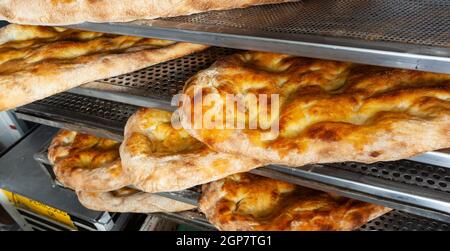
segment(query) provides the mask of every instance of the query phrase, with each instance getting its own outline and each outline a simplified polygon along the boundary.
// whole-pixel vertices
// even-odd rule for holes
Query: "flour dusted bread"
[[[54,164],[54,172],[58,180],[65,186],[74,190],[78,190],[94,192],[103,192],[115,190],[131,184],[129,180],[122,168],[119,153],[119,147],[120,143],[112,140],[97,137],[72,131],[60,130],[51,142],[48,152],[48,157],[51,163]]]
[[[51,25],[63,25],[80,23],[85,22],[124,22],[139,19],[152,19],[162,17],[168,17],[191,14],[213,10],[222,10],[238,8],[242,8],[254,5],[289,2],[295,0],[186,0],[81,0],[0,0],[0,19],[6,20],[13,23],[28,24]]]
[[[146,192],[160,192],[181,190],[222,178],[235,173],[248,171],[262,165],[259,161],[241,156],[218,152],[211,150],[204,144],[192,137],[183,129],[175,129],[171,123],[172,113],[158,109],[142,108],[130,117],[125,128],[124,140],[120,149],[122,165],[131,179],[135,187]]]
[[[175,212],[188,210],[196,208],[195,206],[170,199],[154,194],[146,193],[136,190],[128,188],[124,188],[114,191],[97,193],[93,192],[79,191],[77,192],[78,198],[81,204],[90,209],[98,211],[121,212],[148,213],[163,212]]]
[[[131,72],[156,64],[184,56],[191,53],[205,49],[206,45],[201,45],[186,43],[180,43],[164,40],[116,35],[62,28],[18,25],[13,24],[0,29],[0,111],[9,109],[26,104],[89,82]],[[32,4],[36,1],[24,1]]]
[[[339,231],[345,231],[357,229],[367,222],[391,210],[391,209],[372,204],[325,193],[320,191],[310,189],[279,181],[247,173],[232,175],[226,178],[203,186],[202,196],[200,200],[199,209],[205,214],[209,221],[219,229],[231,231],[240,230],[250,231],[267,230],[283,230],[310,231],[314,230]]]
[[[200,72],[188,81],[184,90],[191,102],[185,102],[181,107],[181,115],[184,127],[188,129],[189,133],[215,150],[230,153],[243,155],[269,163],[299,166],[311,163],[354,161],[367,163],[405,158],[424,152],[450,147],[450,75],[379,67],[261,52],[245,52],[220,59],[208,69]],[[239,110],[231,117],[226,117],[224,121],[233,123],[238,114],[245,116],[246,122],[255,121],[260,123],[257,129],[222,129],[207,129],[219,120],[213,117],[210,124],[206,114],[217,114],[220,108],[194,100],[194,96],[206,98],[211,93],[220,96],[218,100],[225,103],[226,94],[239,94],[243,96],[240,103],[244,108]],[[266,118],[264,110],[259,109],[252,115],[248,110],[253,93],[257,103],[261,101],[259,94],[268,94],[269,111]],[[271,94],[279,94],[279,109],[270,110],[270,105],[274,104]],[[193,128],[195,115],[203,119],[202,128]],[[279,124],[279,134],[268,126]],[[196,112],[195,108],[202,108],[202,112]]]

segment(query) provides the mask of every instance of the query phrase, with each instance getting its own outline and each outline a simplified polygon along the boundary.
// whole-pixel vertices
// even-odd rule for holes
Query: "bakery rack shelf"
[[[429,231],[450,231],[450,224],[440,221],[414,215],[405,212],[394,210],[367,223],[358,229],[361,231]],[[156,213],[157,216],[171,220],[181,224],[187,224],[205,230],[216,230],[216,228],[208,222],[204,215],[196,210],[190,210],[190,211],[171,213]],[[188,199],[192,201],[192,195],[190,195]],[[197,194],[195,197],[199,198],[201,194]]]
[[[186,81],[200,70],[205,69],[220,57],[230,54],[238,50],[216,47],[212,47],[204,51],[166,62],[130,73],[97,81],[69,90],[69,94],[58,94],[52,97],[23,107],[19,109],[21,117],[35,122],[89,133],[99,136],[122,140],[122,131],[128,117],[137,110],[137,106],[159,108],[172,111],[176,107],[171,105],[171,99],[173,95],[181,92]],[[411,160],[450,168],[450,149],[430,152],[411,158]],[[69,117],[67,111],[73,109],[73,113]],[[87,99],[91,100],[84,105],[78,104],[85,103]],[[84,96],[92,97],[97,99],[90,99]]]
[[[239,50],[216,47],[212,47],[204,51],[162,63],[140,70],[131,73],[96,81],[70,90],[69,92],[103,99],[125,103],[137,106],[160,108],[167,110],[174,110],[175,106],[171,106],[171,100],[173,95],[181,92],[186,81],[199,71],[208,67],[219,58],[233,53]]]
[[[446,73],[450,73],[450,35],[448,27],[450,26],[450,2],[446,0],[325,0],[321,1],[305,0],[285,4],[269,5],[226,11],[215,11],[188,16],[151,20],[143,20],[125,23],[83,23],[72,27],[82,29],[106,32],[193,42],[232,48],[267,51],[312,57],[386,66]]]
[[[383,230],[450,230],[450,224],[441,221],[429,219],[395,210],[369,222],[359,229],[364,231]],[[216,230],[216,228],[207,221],[204,215],[196,210],[191,210],[183,212],[171,213],[166,212],[152,214],[162,218],[163,218],[182,224],[186,224],[201,230]],[[169,193],[158,193],[161,195],[173,199],[194,205],[198,205],[198,201],[200,197],[200,193],[198,187],[193,189]],[[49,165],[46,148],[47,143],[34,157],[37,161],[45,165]]]
[[[390,162],[381,162],[369,165],[353,163],[344,163],[306,166],[297,168],[290,168],[278,166],[269,166],[253,170],[254,173],[279,179],[320,190],[331,191],[350,197],[370,202],[374,202],[415,214],[440,220],[450,223],[450,169],[433,165],[407,160]],[[121,140],[124,126],[127,120],[138,108],[137,106],[66,92],[17,108],[16,113],[19,118],[58,127],[90,133],[100,136]],[[164,195],[177,199],[181,198],[177,193],[167,193]],[[190,201],[195,200],[195,196],[187,196]]]
[[[53,166],[50,162],[48,158],[48,152],[47,150],[49,146],[50,142],[45,143],[42,148],[42,149],[33,155],[34,160],[37,161],[46,175],[50,179],[50,183],[55,187],[60,187],[61,189],[65,189],[63,185],[57,181],[56,177],[53,171]],[[199,193],[200,188],[196,187],[188,190],[179,191],[175,192],[167,192],[157,193],[160,195],[172,199],[186,203],[194,205],[198,205]]]
[[[92,230],[97,228],[96,226],[110,227],[114,230],[119,230],[124,226],[124,222],[130,219],[131,214],[125,213],[117,213],[112,214],[90,210],[82,206],[77,200],[76,195],[73,191],[56,186],[48,176],[40,167],[33,157],[35,153],[41,151],[41,147],[48,142],[57,131],[54,127],[40,126],[32,130],[12,147],[6,153],[5,151],[0,159],[0,189],[4,189],[11,192],[16,193],[36,201],[43,202],[47,205],[60,209],[68,214],[78,229]],[[55,225],[60,226],[57,222],[42,221],[42,217],[38,216],[27,210],[21,209],[20,214],[36,222],[42,226],[42,222],[48,228],[54,229]]]
[[[450,224],[409,214],[401,211],[394,210],[367,223],[358,229],[360,231],[450,231]],[[174,221],[178,223],[185,224],[197,227],[203,230],[215,230],[215,227],[210,224],[205,218],[204,215],[195,211],[185,211],[187,212],[171,213],[161,213],[155,214],[159,217],[165,218]]]

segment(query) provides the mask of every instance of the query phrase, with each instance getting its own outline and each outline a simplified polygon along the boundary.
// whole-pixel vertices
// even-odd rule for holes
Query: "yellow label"
[[[72,228],[76,230],[76,228],[71,219],[69,215],[65,212],[42,203],[25,197],[8,191],[6,190],[0,189],[5,195],[12,204],[16,207],[25,209],[31,211],[35,213],[52,219]]]

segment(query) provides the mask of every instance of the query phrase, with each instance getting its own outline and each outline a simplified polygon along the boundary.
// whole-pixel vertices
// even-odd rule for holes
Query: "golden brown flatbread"
[[[5,110],[29,103],[89,82],[131,72],[163,62],[177,58],[205,49],[208,46],[202,45],[147,38],[124,36],[62,28],[14,25],[8,25],[0,30],[0,112]],[[25,1],[31,3],[35,1]]]
[[[131,179],[134,186],[141,190],[148,192],[155,192],[178,191],[219,179],[235,173],[248,171],[262,165],[259,161],[252,159],[211,150],[204,144],[192,137],[183,129],[175,129],[171,123],[172,113],[158,109],[142,108],[130,117],[125,128],[124,140],[120,149],[122,165]]]
[[[130,180],[122,168],[119,153],[119,149],[120,143],[112,140],[97,137],[72,131],[60,130],[57,135],[53,138],[48,151],[48,157],[51,163],[54,164],[54,172],[57,178],[64,186],[78,191],[105,192],[119,189],[130,184]]]
[[[0,19],[6,20],[13,23],[41,25],[63,25],[80,23],[85,22],[125,22],[140,19],[153,19],[161,17],[169,17],[192,14],[202,12],[213,10],[222,10],[238,8],[242,8],[254,5],[289,2],[294,0],[186,0],[81,0],[2,0],[0,3]]]
[[[191,102],[186,102],[182,105],[181,115],[184,127],[188,129],[189,133],[215,150],[254,158],[263,162],[296,166],[314,163],[353,161],[368,163],[406,158],[424,152],[450,147],[450,75],[363,65],[278,54],[258,52],[244,52],[220,59],[208,69],[200,72],[187,82],[184,92]],[[207,114],[217,114],[222,108],[199,101],[194,102],[194,97],[202,97],[205,101],[208,94],[216,94],[225,105],[227,94],[239,94],[243,96],[240,103],[243,108],[235,111],[234,116],[216,116],[223,119],[224,123],[233,123],[236,118],[247,123],[244,129],[208,129],[221,120]],[[267,94],[269,110],[264,118],[266,112],[256,106],[257,112],[251,113],[251,101],[262,103],[259,94]],[[277,97],[271,98],[271,94],[279,94],[279,111],[270,109]],[[196,128],[193,119],[196,115],[202,118],[202,128]],[[259,122],[257,129],[249,129],[248,123]],[[270,127],[279,124],[279,133]]]
[[[78,198],[81,204],[87,208],[98,211],[121,212],[145,213],[166,212],[175,212],[188,210],[196,208],[196,206],[177,201],[153,194],[143,192],[129,188],[123,188],[115,191],[98,193],[94,192],[77,191]]]
[[[345,231],[357,229],[367,222],[391,210],[385,207],[329,194],[322,192],[267,178],[247,173],[232,175],[224,179],[204,185],[199,208],[206,216],[208,220],[220,230],[234,231],[241,230],[251,231],[266,230],[278,231],[283,230],[307,231],[318,230],[327,231],[336,230]]]

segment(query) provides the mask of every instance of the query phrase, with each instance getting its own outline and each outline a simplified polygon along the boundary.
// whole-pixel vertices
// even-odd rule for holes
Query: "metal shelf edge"
[[[298,35],[294,38],[285,38],[276,33],[262,32],[254,34],[250,31],[244,31],[220,27],[213,29],[209,26],[169,22],[162,20],[155,20],[151,21],[145,21],[143,25],[138,22],[122,23],[86,23],[70,26],[79,29],[139,36],[190,42],[237,49],[266,51],[324,59],[344,61],[349,61],[357,63],[426,71],[442,73],[450,73],[450,50],[443,48],[436,49],[428,46],[416,46],[408,44],[364,40],[360,41],[353,39],[333,37],[335,38],[306,35]],[[434,54],[424,53],[437,50]]]
[[[339,169],[337,174],[336,170],[332,170],[333,174],[325,167],[318,165],[314,165],[297,168],[291,168],[273,165],[255,169],[249,172],[259,175],[276,179],[310,188],[339,194],[343,196],[359,200],[382,205],[417,215],[450,223],[450,201],[447,193],[437,192],[432,195],[426,193],[407,185],[395,182],[381,181],[377,179]]]
[[[99,82],[95,82],[95,84],[92,83],[88,84],[68,90],[68,92],[81,95],[98,98],[111,101],[119,102],[142,107],[148,107],[161,109],[170,111],[174,111],[177,107],[171,106],[170,102],[164,100],[147,97],[135,94],[130,94],[129,92],[125,91],[123,87],[115,87],[109,84]]]

